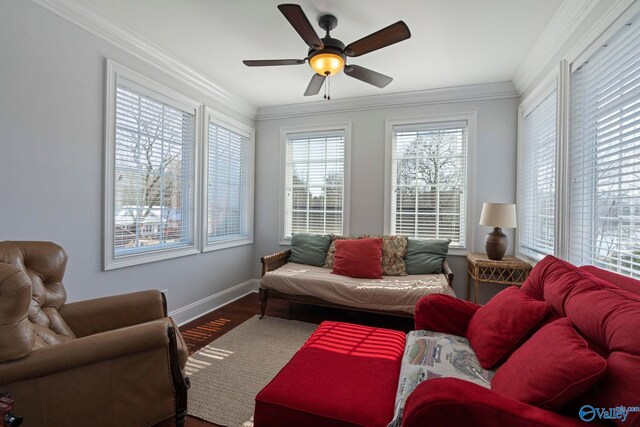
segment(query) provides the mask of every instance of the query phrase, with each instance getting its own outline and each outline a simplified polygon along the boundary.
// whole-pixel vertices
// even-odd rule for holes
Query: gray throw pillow
[[[288,261],[292,262],[316,266],[323,267],[331,241],[331,235],[320,235],[304,233],[296,233],[292,236],[291,243],[291,254]]]
[[[447,257],[450,240],[435,240],[413,239],[408,240],[407,252],[405,258],[406,268],[407,274],[411,275],[416,274],[438,274],[442,273],[442,261]]]

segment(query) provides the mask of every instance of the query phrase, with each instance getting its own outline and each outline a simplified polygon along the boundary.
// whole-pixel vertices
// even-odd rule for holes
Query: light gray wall
[[[142,60],[104,41],[29,1],[2,1],[0,16],[0,240],[51,240],[64,247],[70,257],[64,283],[71,301],[151,288],[168,290],[169,310],[175,310],[251,279],[254,273],[250,267],[254,262],[252,245],[245,246],[105,272],[102,268],[103,251],[104,115],[105,58],[110,58],[124,65],[252,126],[253,122]]]
[[[279,244],[278,228],[279,214],[279,166],[280,131],[281,127],[308,126],[348,122],[352,123],[350,234],[382,233],[384,226],[384,182],[385,118],[401,119],[424,115],[447,114],[477,111],[477,136],[475,150],[475,175],[469,180],[474,188],[471,202],[473,227],[471,231],[473,244],[472,251],[484,252],[484,236],[490,229],[477,225],[483,201],[514,202],[516,187],[516,138],[517,98],[481,101],[415,106],[319,115],[258,121],[256,132],[256,211],[255,258],[288,248]],[[454,288],[458,296],[464,298],[466,290],[466,259],[462,256],[450,256],[449,260],[455,275]],[[485,300],[502,288],[497,285],[482,285],[481,300]],[[508,253],[513,253],[513,230],[507,230],[511,242]],[[255,275],[259,278],[259,264],[255,263]]]

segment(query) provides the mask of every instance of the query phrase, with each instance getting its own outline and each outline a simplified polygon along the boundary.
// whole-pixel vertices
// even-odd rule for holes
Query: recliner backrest
[[[66,303],[66,294],[62,281],[66,266],[67,255],[61,247],[51,242],[19,241],[0,241],[0,327],[2,332],[0,340],[0,361],[12,360],[27,355],[32,349],[62,342],[75,338],[74,334],[57,311]]]

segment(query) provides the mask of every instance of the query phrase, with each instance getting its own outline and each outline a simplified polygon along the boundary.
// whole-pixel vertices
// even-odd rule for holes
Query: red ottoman
[[[386,426],[392,419],[401,361],[405,342],[405,333],[386,329],[369,327],[345,323],[327,321],[322,323],[303,346],[277,375],[256,397],[254,420],[255,427],[303,426],[307,427],[326,426],[336,427],[345,426]]]

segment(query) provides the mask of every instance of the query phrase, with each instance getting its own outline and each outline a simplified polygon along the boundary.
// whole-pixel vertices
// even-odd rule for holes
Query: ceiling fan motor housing
[[[318,69],[314,64],[314,57],[320,57],[319,58],[331,56],[341,58],[341,61],[338,61],[341,65],[339,70],[324,71],[324,75],[330,75],[340,71],[346,62],[346,56],[344,53],[344,48],[345,46],[340,40],[329,37],[326,37],[321,39],[324,45],[324,48],[320,50],[309,49],[308,56],[309,63],[317,73],[323,75],[323,72]]]

